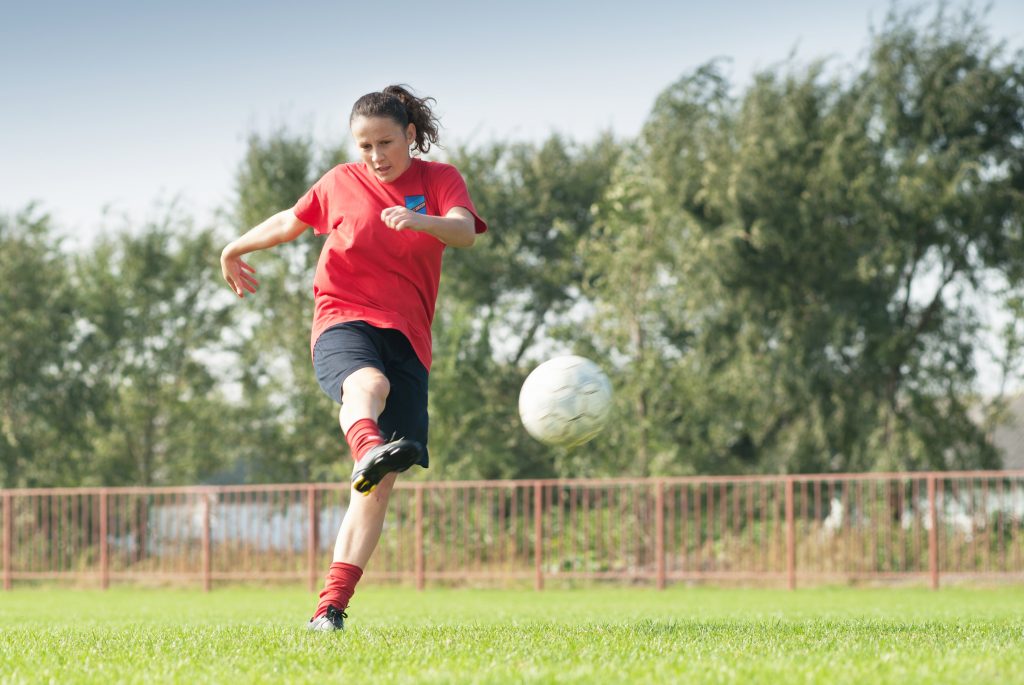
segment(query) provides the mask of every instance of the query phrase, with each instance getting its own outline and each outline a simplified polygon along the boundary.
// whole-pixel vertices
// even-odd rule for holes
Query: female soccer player
[[[328,577],[316,611],[308,625],[310,630],[341,630],[354,589],[380,537],[390,494],[398,474],[416,464],[427,468],[428,374],[431,362],[431,327],[445,246],[470,247],[487,226],[476,212],[460,173],[452,165],[413,158],[412,151],[427,152],[438,139],[438,121],[430,107],[433,98],[418,98],[399,85],[360,97],[352,108],[349,124],[362,161],[339,165],[327,172],[294,206],[272,216],[226,246],[220,258],[224,278],[239,298],[256,291],[255,270],[241,258],[251,252],[296,239],[310,225],[318,235],[327,234],[314,279],[315,310],[311,338],[313,364],[321,389],[340,404],[339,421],[355,462],[351,482],[362,497],[353,497],[340,528]]]

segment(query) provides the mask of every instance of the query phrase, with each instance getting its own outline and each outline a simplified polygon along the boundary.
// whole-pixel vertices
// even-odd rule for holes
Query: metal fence
[[[561,480],[399,483],[393,495],[382,539],[368,570],[368,577],[416,584],[519,583],[542,589],[548,581],[603,579],[650,583],[659,588],[678,581],[769,582],[782,585],[876,579],[920,579],[937,588],[941,577],[1024,579],[1024,471],[1001,471],[591,480]],[[3,588],[10,589],[15,581],[54,579],[108,587],[111,582],[197,582],[208,590],[214,581],[268,580],[305,581],[316,591],[329,564],[335,536],[351,495],[348,485],[303,484],[262,486],[0,490]]]

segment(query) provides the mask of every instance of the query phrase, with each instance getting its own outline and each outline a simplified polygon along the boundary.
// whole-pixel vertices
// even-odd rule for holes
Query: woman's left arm
[[[471,247],[474,243],[476,235],[474,217],[468,209],[458,206],[452,208],[442,217],[420,214],[400,206],[385,208],[381,214],[382,221],[390,228],[397,230],[418,230],[432,235],[448,246],[458,248]]]

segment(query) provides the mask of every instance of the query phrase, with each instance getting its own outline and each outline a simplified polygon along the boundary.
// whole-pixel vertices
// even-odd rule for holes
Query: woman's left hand
[[[427,216],[412,211],[404,207],[398,206],[394,206],[383,209],[381,213],[381,219],[388,227],[397,231],[405,230],[409,229],[414,230],[421,230],[423,226],[423,220]]]

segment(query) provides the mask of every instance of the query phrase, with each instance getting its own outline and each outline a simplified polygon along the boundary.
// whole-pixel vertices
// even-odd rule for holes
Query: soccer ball
[[[531,436],[545,444],[567,447],[578,446],[594,438],[604,427],[611,408],[611,385],[607,377],[596,364],[586,358],[570,355],[551,359],[541,364],[529,374],[522,387],[519,398],[519,413],[524,426]]]

